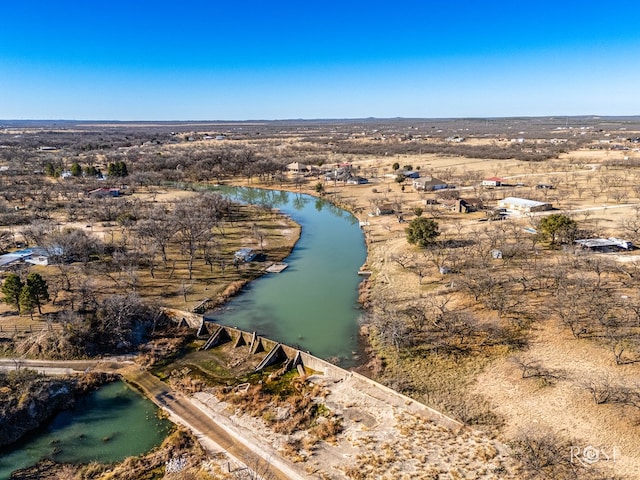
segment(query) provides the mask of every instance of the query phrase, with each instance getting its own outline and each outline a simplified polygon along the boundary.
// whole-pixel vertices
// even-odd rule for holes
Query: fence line
[[[0,324],[0,338],[11,338],[18,335],[40,333],[46,331],[52,331],[61,330],[61,325],[48,323],[10,324],[2,323],[4,324]]]

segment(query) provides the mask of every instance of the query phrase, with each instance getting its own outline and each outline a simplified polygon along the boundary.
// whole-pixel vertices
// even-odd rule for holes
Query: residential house
[[[382,215],[389,215],[394,213],[394,209],[392,205],[390,204],[383,204],[378,206],[377,206],[375,210],[375,215],[379,216]]]
[[[17,263],[24,262],[39,265],[48,265],[48,260],[49,258],[47,253],[43,248],[37,247],[28,248],[0,255],[0,269],[7,268]]]
[[[477,211],[483,208],[483,203],[481,199],[477,198],[465,198],[467,199],[459,198],[443,198],[438,200],[442,208],[449,211],[457,213],[469,213]],[[426,201],[425,204],[430,205]]]
[[[420,178],[420,173],[417,171],[403,171],[402,174],[405,178],[415,179]]]
[[[607,239],[601,238],[581,239],[575,240],[575,243],[583,248],[599,252],[609,252],[623,250],[630,250],[634,247],[631,241],[624,240],[613,237]]]
[[[496,187],[500,186],[504,184],[504,179],[497,177],[489,177],[491,178],[487,178],[482,181],[482,186],[489,186]]]
[[[289,172],[296,173],[301,173],[310,171],[310,169],[308,165],[300,163],[301,162],[293,162],[287,165],[287,169]]]
[[[348,184],[355,185],[366,184],[368,183],[368,179],[363,177],[357,176],[352,176],[346,180],[347,185]]]
[[[456,201],[455,210],[458,213],[469,213],[477,211],[483,209],[483,203],[482,199],[478,198],[460,198]]]
[[[88,192],[87,191],[87,195],[92,197],[99,198],[103,198],[108,196],[113,197],[120,197],[120,188],[114,188],[100,187],[102,188],[97,188]]]
[[[429,176],[413,181],[413,186],[416,190],[431,191],[445,189],[449,187],[447,183],[441,180],[434,177]]]

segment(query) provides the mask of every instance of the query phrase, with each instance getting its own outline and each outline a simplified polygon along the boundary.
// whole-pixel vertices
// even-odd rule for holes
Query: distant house
[[[306,172],[310,171],[310,169],[308,165],[300,163],[301,162],[293,162],[287,165],[287,171],[295,173]]]
[[[11,252],[0,256],[0,269],[7,268],[16,263],[24,262],[39,265],[48,265],[48,260],[49,260],[47,252],[43,248],[37,247],[33,247]]]
[[[431,191],[439,190],[448,188],[448,184],[441,180],[434,177],[428,176],[430,177],[425,177],[418,180],[413,180],[413,186],[416,190]]]
[[[394,213],[394,209],[392,205],[388,204],[384,204],[376,207],[375,212],[376,216],[385,215],[389,215]]]
[[[460,198],[456,201],[455,210],[458,213],[469,213],[477,211],[483,208],[483,203],[482,199],[478,198]]]
[[[351,166],[342,166],[334,170],[326,173],[325,174],[325,181],[340,181],[353,184],[357,184],[368,183],[368,179],[354,175],[350,167]],[[359,180],[354,180],[350,182],[351,179],[361,179]]]
[[[631,250],[633,246],[632,242],[612,237],[607,239],[601,238],[581,239],[575,240],[575,243],[582,247],[593,251],[604,252],[623,250]]]
[[[477,211],[483,208],[483,203],[481,199],[477,198],[447,198],[443,198],[438,200],[442,208],[449,211],[457,213],[469,213]],[[430,203],[424,202],[428,205]]]
[[[348,178],[346,182],[347,184],[356,185],[362,184],[366,184],[368,183],[368,179],[363,177],[357,176],[353,176],[349,178]]]
[[[49,257],[43,254],[35,254],[25,259],[25,262],[28,263],[35,265],[43,266],[47,266],[48,265]]]
[[[405,171],[401,173],[405,178],[409,178],[414,179],[420,178],[420,173],[416,171]]]
[[[241,263],[248,262],[252,261],[256,256],[256,253],[250,248],[242,248],[235,252],[234,256],[234,260]]]
[[[508,197],[498,202],[498,207],[508,210],[523,212],[522,213],[543,211],[552,209],[552,205],[550,203],[515,197]]]
[[[504,179],[497,177],[491,177],[483,180],[482,183],[483,186],[491,186],[495,187],[500,186],[504,184]]]
[[[114,188],[100,187],[102,188],[97,188],[86,193],[89,196],[99,198],[103,198],[108,196],[113,197],[120,197],[120,188]]]

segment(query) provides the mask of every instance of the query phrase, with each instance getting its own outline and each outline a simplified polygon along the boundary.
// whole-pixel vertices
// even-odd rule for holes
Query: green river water
[[[34,465],[41,459],[48,458],[62,463],[115,462],[120,461],[127,457],[144,453],[161,443],[171,428],[171,422],[157,417],[157,407],[123,382],[117,381],[106,385],[77,402],[73,409],[60,413],[44,428],[29,438],[25,439],[8,451],[2,450],[0,456],[0,480],[8,479],[12,471]]]
[[[300,238],[290,256],[285,261],[289,267],[280,274],[268,274],[253,282],[239,295],[231,300],[221,309],[207,313],[206,318],[222,324],[256,332],[268,338],[308,351],[317,357],[337,359],[344,368],[354,364],[354,354],[358,349],[358,319],[361,313],[357,302],[359,282],[363,279],[356,274],[366,259],[364,236],[354,216],[328,202],[311,196],[288,192],[241,188],[221,190],[232,198],[248,203],[269,205],[288,215],[302,227]]]

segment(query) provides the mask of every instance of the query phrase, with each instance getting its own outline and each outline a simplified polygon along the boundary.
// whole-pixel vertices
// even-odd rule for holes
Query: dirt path
[[[33,360],[18,358],[0,358],[0,371],[9,371],[24,368],[32,369],[44,374],[69,374],[88,371],[89,370],[97,370],[109,373],[117,373],[118,369],[134,364],[132,356],[119,356],[117,357],[106,357],[102,359],[92,360]]]

